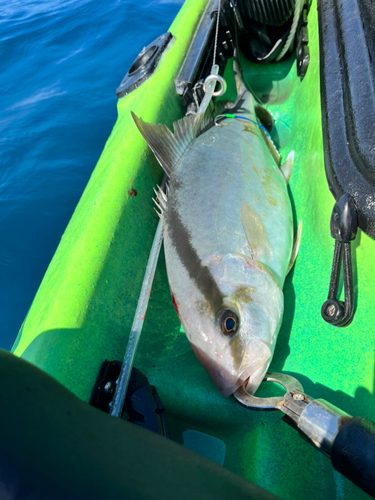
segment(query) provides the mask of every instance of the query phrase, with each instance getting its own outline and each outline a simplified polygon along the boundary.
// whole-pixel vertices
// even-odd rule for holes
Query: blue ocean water
[[[54,0],[13,0],[2,3],[0,14],[0,67],[1,81],[0,104],[0,348],[10,349],[56,248],[115,122],[117,114],[115,89],[142,48],[167,30],[182,5],[183,0]]]

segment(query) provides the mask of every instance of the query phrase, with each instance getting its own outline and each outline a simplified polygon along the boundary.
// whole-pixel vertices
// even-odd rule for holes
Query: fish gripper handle
[[[351,259],[351,251],[350,242],[355,240],[358,227],[358,217],[356,208],[354,198],[348,194],[344,194],[335,204],[332,211],[330,225],[331,235],[335,240],[335,244],[328,296],[321,309],[321,314],[324,320],[328,323],[335,326],[342,327],[349,325],[353,318],[354,310],[354,301],[353,278]],[[342,260],[345,302],[343,302],[337,299],[340,277],[341,262]]]

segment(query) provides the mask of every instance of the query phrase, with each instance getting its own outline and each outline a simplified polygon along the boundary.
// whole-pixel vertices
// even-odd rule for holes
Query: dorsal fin
[[[241,208],[241,220],[252,256],[254,259],[258,259],[260,256],[271,253],[267,234],[264,225],[259,216],[251,206],[245,201],[244,201]]]
[[[236,49],[234,54],[233,61],[233,67],[235,79],[237,94],[238,98],[239,98],[248,91],[246,87],[243,79],[242,74],[239,58],[239,55],[237,50]]]
[[[267,110],[262,106],[256,103],[255,108],[255,113],[260,122],[265,128],[270,134],[272,130],[274,123],[272,116],[268,110]]]
[[[262,128],[260,128],[261,134],[272,157],[277,165],[278,166],[280,165],[281,157],[275,145],[272,140],[266,133]]]

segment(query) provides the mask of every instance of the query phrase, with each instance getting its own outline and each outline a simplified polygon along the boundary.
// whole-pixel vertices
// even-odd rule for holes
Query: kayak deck
[[[197,13],[203,11],[207,2],[203,0],[192,0],[185,3],[170,30],[175,36],[163,57],[155,74],[138,89],[118,102],[118,119],[97,166],[69,224],[16,341],[13,352],[43,369],[85,401],[89,401],[95,380],[104,359],[122,359],[133,318],[152,240],[158,221],[152,205],[152,188],[162,180],[162,171],[131,120],[130,110],[146,121],[170,125],[185,113],[174,88],[174,80],[197,23]],[[278,64],[260,65],[241,60],[245,83],[268,102],[266,106],[276,120],[283,160],[291,150],[295,150],[295,161],[289,185],[295,222],[304,221],[298,258],[284,285],[285,305],[284,318],[271,367],[271,371],[288,373],[296,377],[310,396],[323,398],[354,416],[359,415],[370,418],[375,412],[374,383],[374,337],[375,309],[371,303],[375,273],[372,263],[375,242],[363,233],[358,236],[353,249],[354,273],[358,283],[356,290],[356,312],[353,323],[344,329],[338,329],[325,323],[319,314],[328,290],[334,242],[329,234],[329,222],[334,200],[328,189],[324,171],[319,91],[319,61],[316,5],[314,1],[309,14],[310,64],[304,81],[297,80],[295,63],[291,60]],[[182,444],[184,431],[190,429],[214,436],[225,444],[225,467],[285,499],[304,498],[308,492],[309,498],[364,498],[368,496],[332,469],[330,460],[315,450],[291,428],[281,421],[281,413],[253,412],[241,407],[233,397],[223,398],[193,353],[182,329],[171,299],[162,251],[159,261],[135,364],[156,387],[165,407],[172,438]],[[233,98],[233,88],[229,88],[226,98]],[[267,388],[262,387],[257,395],[265,395]],[[225,74],[230,79],[230,67]]]

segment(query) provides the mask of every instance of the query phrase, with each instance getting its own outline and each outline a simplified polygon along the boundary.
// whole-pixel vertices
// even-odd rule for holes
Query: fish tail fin
[[[166,125],[160,124],[153,124],[145,122],[139,118],[132,112],[131,113],[134,121],[138,129],[148,144],[160,164],[167,175],[170,176],[179,161],[185,152],[199,134],[207,121],[204,115],[188,115],[174,123],[174,133],[171,132]]]
[[[145,122],[139,118],[131,111],[133,119],[138,129],[148,144],[160,164],[167,175],[170,176],[176,165],[193,142],[209,125],[213,124],[216,115],[222,113],[228,104],[228,101],[218,101],[210,104],[204,113],[188,115],[181,119],[173,123],[174,131],[173,134],[165,124],[153,124]]]
[[[239,54],[237,50],[236,51],[233,58],[233,69],[234,73],[237,92],[238,96],[242,96],[245,92],[249,92],[248,91],[244,82],[242,75],[239,59]]]
[[[138,129],[146,141],[153,152],[156,158],[168,176],[170,176],[173,169],[182,155],[186,147],[184,141],[179,141],[177,137],[170,131],[166,125],[162,124],[153,124],[145,122],[139,118],[132,112],[131,113],[134,121]],[[190,122],[192,117],[188,116]]]

